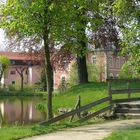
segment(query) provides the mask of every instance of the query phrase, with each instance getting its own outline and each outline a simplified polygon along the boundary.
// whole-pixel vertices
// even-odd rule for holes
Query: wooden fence
[[[110,97],[105,97],[107,98],[103,98],[97,101],[95,101],[86,105],[80,107],[75,109],[63,114],[53,118],[47,121],[42,122],[39,124],[47,125],[60,121],[68,117],[72,116],[76,114],[80,114],[80,113],[89,109],[91,109],[91,108],[106,102],[109,102],[110,98],[109,100]],[[89,119],[98,115],[106,111],[111,109],[111,105],[107,106],[103,108],[98,111],[91,113],[84,117],[80,117],[80,120],[83,121]]]
[[[79,96],[78,99],[74,109],[68,112],[53,118],[47,121],[44,121],[39,124],[44,125],[48,125],[53,123],[58,122],[62,120],[71,116],[70,121],[72,121],[75,115],[77,115],[79,119],[79,120],[84,121],[91,118],[96,116],[102,113],[112,109],[113,103],[127,102],[131,101],[135,101],[140,100],[140,97],[135,98],[131,98],[131,94],[134,93],[140,93],[140,86],[136,89],[132,89],[130,85],[131,85],[132,82],[139,82],[140,84],[140,79],[107,79],[108,83],[108,90],[109,96],[93,102],[83,106],[80,105],[81,100]],[[83,112],[94,107],[103,103],[106,103],[104,102],[109,102],[109,105],[95,112],[89,114],[83,117],[81,116],[81,112]],[[125,89],[112,89],[112,83],[116,82],[115,83],[121,82],[126,83],[127,83],[127,88]],[[128,98],[122,99],[115,99],[111,98],[113,97],[111,96],[115,94],[128,94]]]
[[[140,93],[140,79],[107,79],[108,83],[108,91],[110,99],[110,104],[117,103],[125,102],[136,101],[140,100],[140,97],[131,98],[131,94],[136,93]],[[124,84],[127,83],[127,88],[125,89],[113,89],[112,86],[113,83],[120,83]],[[113,99],[113,95],[114,95],[117,94],[128,94],[128,98],[120,99]],[[131,84],[134,83],[138,83],[139,85],[139,87],[137,88],[131,88]]]

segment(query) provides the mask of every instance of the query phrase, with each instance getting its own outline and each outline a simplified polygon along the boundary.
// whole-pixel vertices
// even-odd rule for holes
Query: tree
[[[130,62],[129,61],[127,62],[123,65],[119,74],[119,77],[122,78],[135,78],[140,77],[139,73],[138,75],[136,68],[135,70],[135,66],[132,66]]]
[[[24,88],[24,72],[28,70],[28,67],[26,66],[22,67],[24,66],[20,67],[15,67],[15,69],[19,75],[21,79],[21,85],[20,88],[22,92]]]
[[[84,83],[88,82],[88,76],[86,60],[86,55],[87,53],[89,48],[87,47],[89,42],[89,32],[92,30],[97,30],[100,25],[101,25],[102,21],[102,19],[97,17],[99,10],[101,11],[104,9],[100,10],[104,5],[102,5],[103,3],[103,1],[96,1],[82,0],[84,1],[76,0],[70,0],[66,2],[66,6],[64,14],[66,23],[65,21],[64,23],[65,23],[62,27],[60,34],[61,38],[63,43],[65,43],[67,47],[66,49],[69,49],[72,53],[76,55],[77,59],[79,83]],[[68,12],[71,11],[71,13]],[[62,37],[63,35],[63,39]]]
[[[21,40],[25,38],[32,38],[32,37],[37,40],[38,40],[38,44],[43,44],[45,60],[45,66],[47,77],[46,75],[47,79],[48,105],[47,103],[48,111],[48,119],[50,119],[53,117],[52,110],[52,100],[53,80],[53,71],[52,66],[50,60],[50,46],[49,46],[52,35],[52,33],[56,33],[56,28],[59,28],[59,22],[57,22],[57,19],[59,19],[59,12],[61,3],[57,1],[53,0],[39,0],[34,1],[24,0],[7,0],[6,4],[1,7],[2,16],[1,21],[1,27],[7,30],[8,31],[6,32],[18,40],[17,41]]]
[[[3,55],[0,55],[0,83],[4,74],[8,68],[8,67],[10,64],[10,60],[8,59],[9,58]]]
[[[122,39],[122,43],[121,45],[123,46],[122,51],[123,54],[128,56],[129,58],[129,65],[131,65],[137,72],[137,74],[140,74],[140,42],[140,6],[140,1],[138,0],[119,0],[115,0],[113,4],[114,11],[113,9],[113,11],[115,16],[119,19],[118,22],[121,36],[120,37],[121,41]]]

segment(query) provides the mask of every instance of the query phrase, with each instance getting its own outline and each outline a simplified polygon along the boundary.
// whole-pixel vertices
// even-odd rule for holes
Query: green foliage
[[[5,69],[9,66],[10,62],[10,61],[7,56],[1,55],[0,56],[0,64],[2,65],[2,69]]]
[[[87,62],[88,77],[89,82],[93,82],[97,81],[98,75],[98,71],[96,65],[91,63],[92,62]],[[78,84],[78,79],[77,64],[75,63],[73,64],[72,65],[70,70],[69,81],[68,82],[70,87]]]
[[[126,62],[122,67],[119,75],[119,78],[138,78],[140,75],[139,73],[138,75],[137,68],[136,70],[134,65],[130,65],[132,64],[130,62]]]
[[[36,106],[37,109],[41,112],[45,112],[47,110],[46,105],[42,103],[38,103]]]
[[[82,122],[75,122],[71,123],[67,122],[65,123],[52,125],[46,126],[39,125],[23,126],[6,126],[1,128],[0,135],[0,139],[3,140],[16,140],[21,139],[27,137],[31,137],[35,135],[47,134],[52,132],[68,128],[78,127],[79,126],[92,124],[104,122],[103,121],[102,119],[97,119],[99,120],[91,120],[84,122],[80,123]]]
[[[69,81],[68,82],[70,87],[78,84],[78,78],[77,65],[75,62],[74,64],[72,64],[70,71],[69,77]]]
[[[10,66],[10,61],[7,56],[1,55],[0,56],[0,82],[1,80],[1,79],[4,73],[6,73],[6,69],[7,71],[9,64]]]
[[[139,140],[140,135],[139,131],[140,133],[140,127],[137,126],[137,127],[128,128],[123,130],[119,130],[115,132],[114,131],[111,135],[104,139],[105,140]]]
[[[115,0],[113,4],[114,11],[113,9],[114,15],[118,18],[118,22],[120,29],[121,35],[120,37],[122,41],[122,43],[121,45],[123,46],[122,51],[122,53],[126,55],[130,58],[129,60],[132,66],[136,68],[134,69],[138,72],[136,73],[140,73],[140,42],[140,31],[139,33],[140,27],[140,11],[139,0]]]
[[[88,72],[88,76],[89,82],[97,82],[97,81],[99,74],[98,70],[96,65],[90,62],[87,62]]]
[[[8,90],[11,91],[16,91],[16,87],[13,85],[8,85]]]

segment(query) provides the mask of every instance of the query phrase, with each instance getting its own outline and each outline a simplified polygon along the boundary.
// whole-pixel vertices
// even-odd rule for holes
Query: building
[[[122,67],[127,60],[127,57],[123,57],[121,54],[120,56],[118,51],[117,53],[111,50],[106,50],[108,51],[102,50],[94,50],[94,51],[87,54],[87,61],[88,61],[96,66],[97,70],[98,78],[97,80],[100,82],[106,81],[107,78],[118,78]],[[61,86],[63,82],[67,83],[68,79],[69,81],[70,69],[72,65],[75,61],[76,58],[74,58],[64,70],[56,70],[54,73],[54,81],[55,89],[56,89]]]
[[[90,56],[88,56],[88,60],[96,65],[99,72],[99,81],[104,81],[108,78],[118,78],[119,76],[119,74],[123,65],[124,65],[128,58],[118,54],[120,53],[115,51],[110,50],[104,51],[106,50],[95,50],[94,52],[90,53]]]
[[[41,59],[36,61],[34,64],[33,62],[35,58],[34,57],[30,57],[26,54],[22,54],[14,52],[0,52],[0,55],[4,55],[8,57],[10,60],[11,64],[8,70],[7,74],[4,75],[2,79],[1,83],[5,85],[19,85],[21,79],[20,74],[23,70],[24,80],[24,85],[33,85],[37,83],[40,83],[42,70],[42,66],[40,65]],[[108,78],[118,78],[122,66],[127,60],[127,58],[119,55],[110,50],[107,51],[103,50],[96,50],[87,54],[87,60],[91,63],[95,64],[98,70],[98,81],[104,81]],[[68,65],[67,63],[64,69],[62,69],[56,68],[54,71],[54,89],[58,89],[62,87],[62,84],[64,84],[68,82],[70,71],[71,65],[75,62],[75,58],[74,57]]]
[[[23,54],[15,52],[0,52],[0,55],[4,55],[8,57],[10,61],[11,64],[6,72],[3,76],[1,82],[4,85],[15,85],[19,86],[21,82],[21,74],[23,74],[23,84],[25,85],[29,84],[27,85],[32,85],[36,83],[39,83],[40,81],[40,74],[42,69],[39,64],[38,60],[35,62],[33,62],[33,57],[30,56],[26,54]]]

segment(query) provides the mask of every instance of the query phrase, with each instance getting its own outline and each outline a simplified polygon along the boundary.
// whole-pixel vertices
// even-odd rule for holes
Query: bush
[[[136,78],[140,77],[140,74],[137,73],[137,71],[134,66],[131,65],[131,63],[127,62],[122,66],[119,76],[119,78]]]
[[[89,82],[93,82],[97,81],[98,75],[98,71],[96,65],[91,63],[92,62],[87,62],[88,77]],[[78,84],[78,79],[77,64],[75,63],[71,66],[70,73],[68,83],[68,84],[70,87]]]
[[[16,87],[12,85],[8,85],[9,92],[10,91],[16,91]]]

